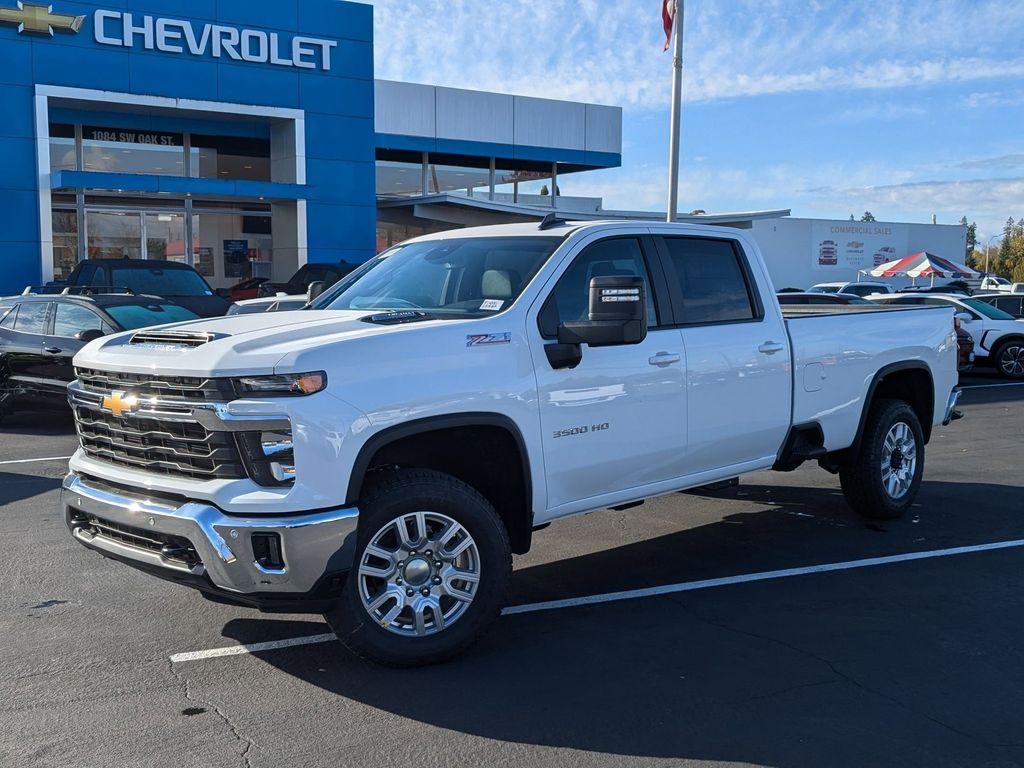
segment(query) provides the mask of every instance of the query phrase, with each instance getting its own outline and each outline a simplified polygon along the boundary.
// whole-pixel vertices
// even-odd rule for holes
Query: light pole
[[[985,267],[986,277],[989,273],[989,257],[991,245],[992,241],[1001,235],[997,234],[990,237],[986,246],[985,255]]]
[[[673,71],[671,115],[670,119],[669,180],[667,220],[670,224],[676,220],[678,212],[678,195],[681,115],[682,102],[683,70],[684,0],[669,0],[674,2],[673,25]]]

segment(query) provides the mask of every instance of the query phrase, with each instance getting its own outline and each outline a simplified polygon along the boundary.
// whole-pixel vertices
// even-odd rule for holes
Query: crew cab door
[[[687,474],[715,473],[725,476],[749,470],[751,464],[770,467],[784,442],[790,426],[792,406],[791,353],[788,336],[773,290],[760,262],[749,259],[738,239],[664,235],[657,239],[687,360]]]
[[[679,332],[661,320],[670,318],[664,281],[650,237],[628,236],[590,240],[575,252],[547,293],[537,302],[540,307],[536,323],[527,329],[537,377],[548,502],[547,513],[538,513],[538,522],[620,500],[635,489],[675,478],[683,473],[686,429],[685,359]],[[582,359],[576,368],[554,368],[544,349],[553,342],[559,323],[588,319],[589,284],[593,277],[639,275],[646,283],[649,331],[645,341],[635,345],[600,347],[582,346]]]

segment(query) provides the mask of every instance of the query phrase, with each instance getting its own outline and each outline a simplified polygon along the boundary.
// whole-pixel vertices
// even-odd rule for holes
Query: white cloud
[[[804,91],[861,90],[1024,77],[1024,61],[1015,34],[1024,24],[1024,3],[958,1],[823,3],[741,0],[726,7],[713,0],[691,0],[686,7],[686,97],[693,101]],[[619,104],[631,108],[662,108],[667,104],[671,58],[661,52],[662,35],[657,3],[650,0],[448,0],[379,0],[375,1],[377,73],[381,77],[533,95]]]

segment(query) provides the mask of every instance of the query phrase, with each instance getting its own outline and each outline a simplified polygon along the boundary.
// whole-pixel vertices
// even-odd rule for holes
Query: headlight
[[[288,396],[308,396],[321,391],[327,387],[327,374],[321,371],[312,373],[290,374],[248,377],[241,377],[234,380],[236,390],[239,395]]]
[[[257,484],[268,487],[277,486],[286,486],[294,484],[296,475],[293,438],[291,430],[277,430],[273,431],[258,431],[237,433],[244,460],[250,476]]]

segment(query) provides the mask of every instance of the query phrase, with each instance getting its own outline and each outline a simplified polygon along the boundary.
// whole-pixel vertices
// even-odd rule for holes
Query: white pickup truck
[[[198,589],[210,599],[275,611],[322,612],[349,649],[377,661],[398,666],[436,662],[461,652],[500,614],[514,554],[528,551],[534,531],[557,519],[604,508],[624,508],[646,499],[770,468],[791,470],[809,459],[838,475],[850,505],[866,517],[897,518],[916,498],[931,429],[956,417],[957,349],[952,308],[798,307],[784,318],[758,248],[743,232],[717,228],[646,223],[573,223],[548,221],[433,234],[395,247],[348,276],[308,311],[234,316],[111,336],[88,345],[75,359],[77,379],[68,390],[81,440],[59,501],[73,538],[106,556]]]

